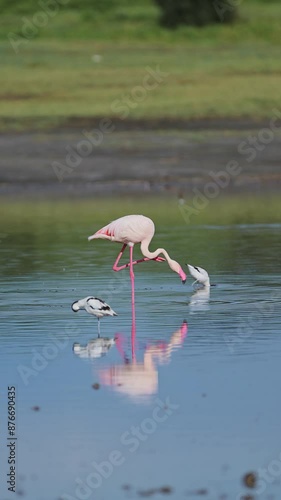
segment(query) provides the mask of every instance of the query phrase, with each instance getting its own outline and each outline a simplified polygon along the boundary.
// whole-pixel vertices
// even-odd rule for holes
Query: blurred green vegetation
[[[159,25],[160,10],[152,0],[136,0],[132,2],[128,0],[69,0],[65,5],[59,4],[60,0],[15,0],[11,2],[7,0],[0,0],[0,36],[4,41],[11,32],[22,36],[22,29],[26,19],[36,25],[36,14],[45,10],[41,6],[50,4],[50,9],[54,9],[52,14],[47,15],[48,19],[45,26],[40,26],[30,38],[54,39],[75,39],[109,42],[114,40],[124,42],[132,41],[141,43],[145,41],[176,44],[180,42],[189,43],[193,41],[197,43],[228,43],[248,41],[265,42],[280,44],[281,28],[280,24],[281,6],[279,0],[243,0],[239,6],[239,15],[236,23],[227,25],[221,23],[200,28],[189,26],[182,26],[175,30],[169,30]],[[51,6],[56,1],[57,9]]]
[[[203,26],[216,23],[227,23],[234,22],[237,17],[237,6],[233,0],[155,0],[156,3],[161,9],[160,23],[164,26],[173,29],[181,25]]]
[[[59,126],[72,117],[117,117],[118,113],[112,103],[130,97],[133,88],[142,85],[147,66],[160,69],[168,74],[157,88],[147,93],[144,100],[129,108],[129,118],[175,118],[236,117],[269,118],[280,97],[281,77],[280,67],[281,13],[281,3],[276,1],[248,0],[239,4],[239,18],[235,24],[226,25],[218,24],[200,28],[184,26],[172,31],[158,25],[159,11],[153,0],[138,0],[133,3],[128,0],[85,1],[71,0],[65,5],[60,5],[58,11],[53,17],[49,16],[46,26],[35,29],[29,40],[24,38],[22,32],[26,20],[32,24],[43,3],[36,0],[13,1],[0,0],[1,17],[0,22],[0,39],[1,70],[0,77],[0,126],[2,130],[32,128],[40,124],[41,128]],[[8,34],[19,37],[20,42],[15,53],[8,39]]]
[[[270,52],[267,46],[237,45],[214,50],[208,47],[177,47],[172,49],[167,46],[160,49],[150,46],[149,50],[144,46],[135,47],[106,45],[72,41],[67,43],[58,42],[29,44],[24,50],[24,54],[8,56],[6,47],[1,46],[2,60],[0,79],[0,95],[1,101],[0,121],[4,130],[8,128],[21,128],[26,125],[30,128],[41,122],[43,128],[50,126],[59,126],[72,117],[100,117],[109,116],[113,118],[123,117],[124,108],[129,118],[176,118],[235,117],[248,116],[256,118],[270,117],[280,98],[281,79],[280,66],[280,47],[271,47]],[[147,66],[153,69],[158,68],[167,75],[156,89],[149,91],[141,102],[137,103],[132,98],[132,92],[135,87],[141,86],[147,71]],[[93,62],[92,58],[95,53],[101,54],[103,59],[99,64]],[[129,97],[131,104],[124,107],[124,103]]]
[[[7,234],[20,232],[27,229],[32,233],[36,233],[43,239],[53,237],[55,241],[62,233],[65,239],[68,229],[70,234],[73,221],[80,221],[81,227],[85,228],[85,237],[114,219],[130,213],[141,213],[153,219],[156,225],[182,225],[187,227],[195,225],[222,225],[245,224],[260,224],[281,223],[281,196],[271,194],[270,196],[230,195],[226,197],[222,196],[212,200],[206,208],[201,210],[199,214],[191,217],[191,223],[187,225],[183,215],[184,210],[176,198],[172,197],[155,196],[127,197],[96,198],[92,200],[50,201],[35,202],[8,200],[0,202],[0,211],[6,215],[0,220],[0,239]],[[186,197],[185,204],[192,206],[192,198]],[[46,223],[52,230],[46,232]]]
[[[255,259],[258,270],[274,267],[274,258],[264,259],[264,254],[260,249],[267,246],[267,252],[275,252],[276,248],[269,242],[267,228],[258,228],[258,232],[254,231],[243,233],[237,224],[255,224],[280,223],[281,201],[279,196],[262,196],[256,197],[242,196],[222,197],[211,200],[209,204],[198,216],[194,216],[191,224],[186,224],[176,198],[145,197],[96,199],[91,201],[39,202],[0,202],[1,213],[6,215],[0,219],[1,262],[3,276],[30,276],[34,272],[40,273],[43,282],[45,271],[57,275],[70,275],[73,284],[77,270],[87,276],[99,264],[110,270],[118,250],[118,245],[109,245],[107,241],[90,244],[86,241],[88,236],[111,220],[129,213],[142,213],[154,219],[156,227],[152,248],[165,247],[176,260],[190,259],[195,264],[202,261],[207,268],[218,269],[221,273],[228,271],[236,272],[241,266],[241,251],[244,258]],[[223,226],[218,242],[218,232],[209,230],[213,227]],[[279,226],[276,231],[275,245],[280,243]],[[149,266],[144,266],[141,272],[150,272]],[[160,265],[152,272],[162,272]],[[137,245],[136,256],[141,253]],[[186,203],[192,204],[192,200],[187,198]],[[229,231],[234,235],[229,240]],[[169,227],[169,237],[166,236]]]

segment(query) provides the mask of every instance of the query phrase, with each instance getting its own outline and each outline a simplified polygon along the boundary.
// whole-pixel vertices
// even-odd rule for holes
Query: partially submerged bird
[[[100,299],[90,296],[83,299],[74,302],[71,307],[74,312],[78,312],[80,310],[84,310],[88,313],[97,317],[98,319],[98,333],[100,337],[100,318],[107,316],[117,316],[117,313],[113,311],[111,307],[107,303]]]
[[[194,266],[187,264],[190,273],[193,278],[195,278],[195,281],[191,284],[194,285],[195,283],[199,283],[206,287],[210,287],[210,280],[207,271],[202,268],[198,266]]]

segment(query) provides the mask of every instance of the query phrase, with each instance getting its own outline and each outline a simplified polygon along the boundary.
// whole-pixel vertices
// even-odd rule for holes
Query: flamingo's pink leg
[[[135,314],[133,314],[132,321],[131,339],[132,358],[132,361],[135,362],[136,360],[136,329],[135,318]]]
[[[127,246],[128,245],[124,244],[114,264],[112,269],[115,271],[119,271],[123,269],[124,269],[125,266],[119,266],[118,268],[118,264]]]
[[[112,269],[117,272],[129,267],[130,267],[131,263],[131,262],[121,266],[118,266],[118,264],[122,256],[127,245],[125,244],[124,244],[114,264]],[[157,257],[153,259],[145,258],[133,261],[132,264],[133,265],[146,261],[153,260],[160,262],[165,261],[165,259],[161,257]]]
[[[132,334],[131,338],[132,342],[132,360],[135,361],[135,331],[136,327],[135,308],[135,295],[134,284],[133,259],[133,246],[131,246],[130,249],[130,275],[131,279],[132,295]]]
[[[166,259],[159,257],[157,257],[153,259],[145,258],[144,258],[137,260],[133,261],[132,264],[133,265],[143,262],[148,261],[154,260],[158,262],[166,261],[164,260]],[[130,267],[130,263],[124,264],[126,265],[118,266],[118,268],[115,264],[117,263],[115,263],[113,269],[115,271],[119,271],[124,269]]]
[[[130,246],[130,274],[131,280],[132,294],[132,298],[133,316],[134,314],[134,306],[135,302],[134,285],[134,280],[133,263],[133,246]],[[133,320],[134,322],[134,317]]]

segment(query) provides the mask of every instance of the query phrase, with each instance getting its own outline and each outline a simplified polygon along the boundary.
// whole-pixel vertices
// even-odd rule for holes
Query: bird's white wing
[[[108,311],[111,309],[109,305],[101,299],[93,297],[88,297],[86,300],[88,306],[94,310],[103,311]]]

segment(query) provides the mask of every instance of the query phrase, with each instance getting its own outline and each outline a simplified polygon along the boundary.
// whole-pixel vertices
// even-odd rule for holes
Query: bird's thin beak
[[[185,284],[186,283],[186,279],[181,281],[183,282],[181,283]]]

